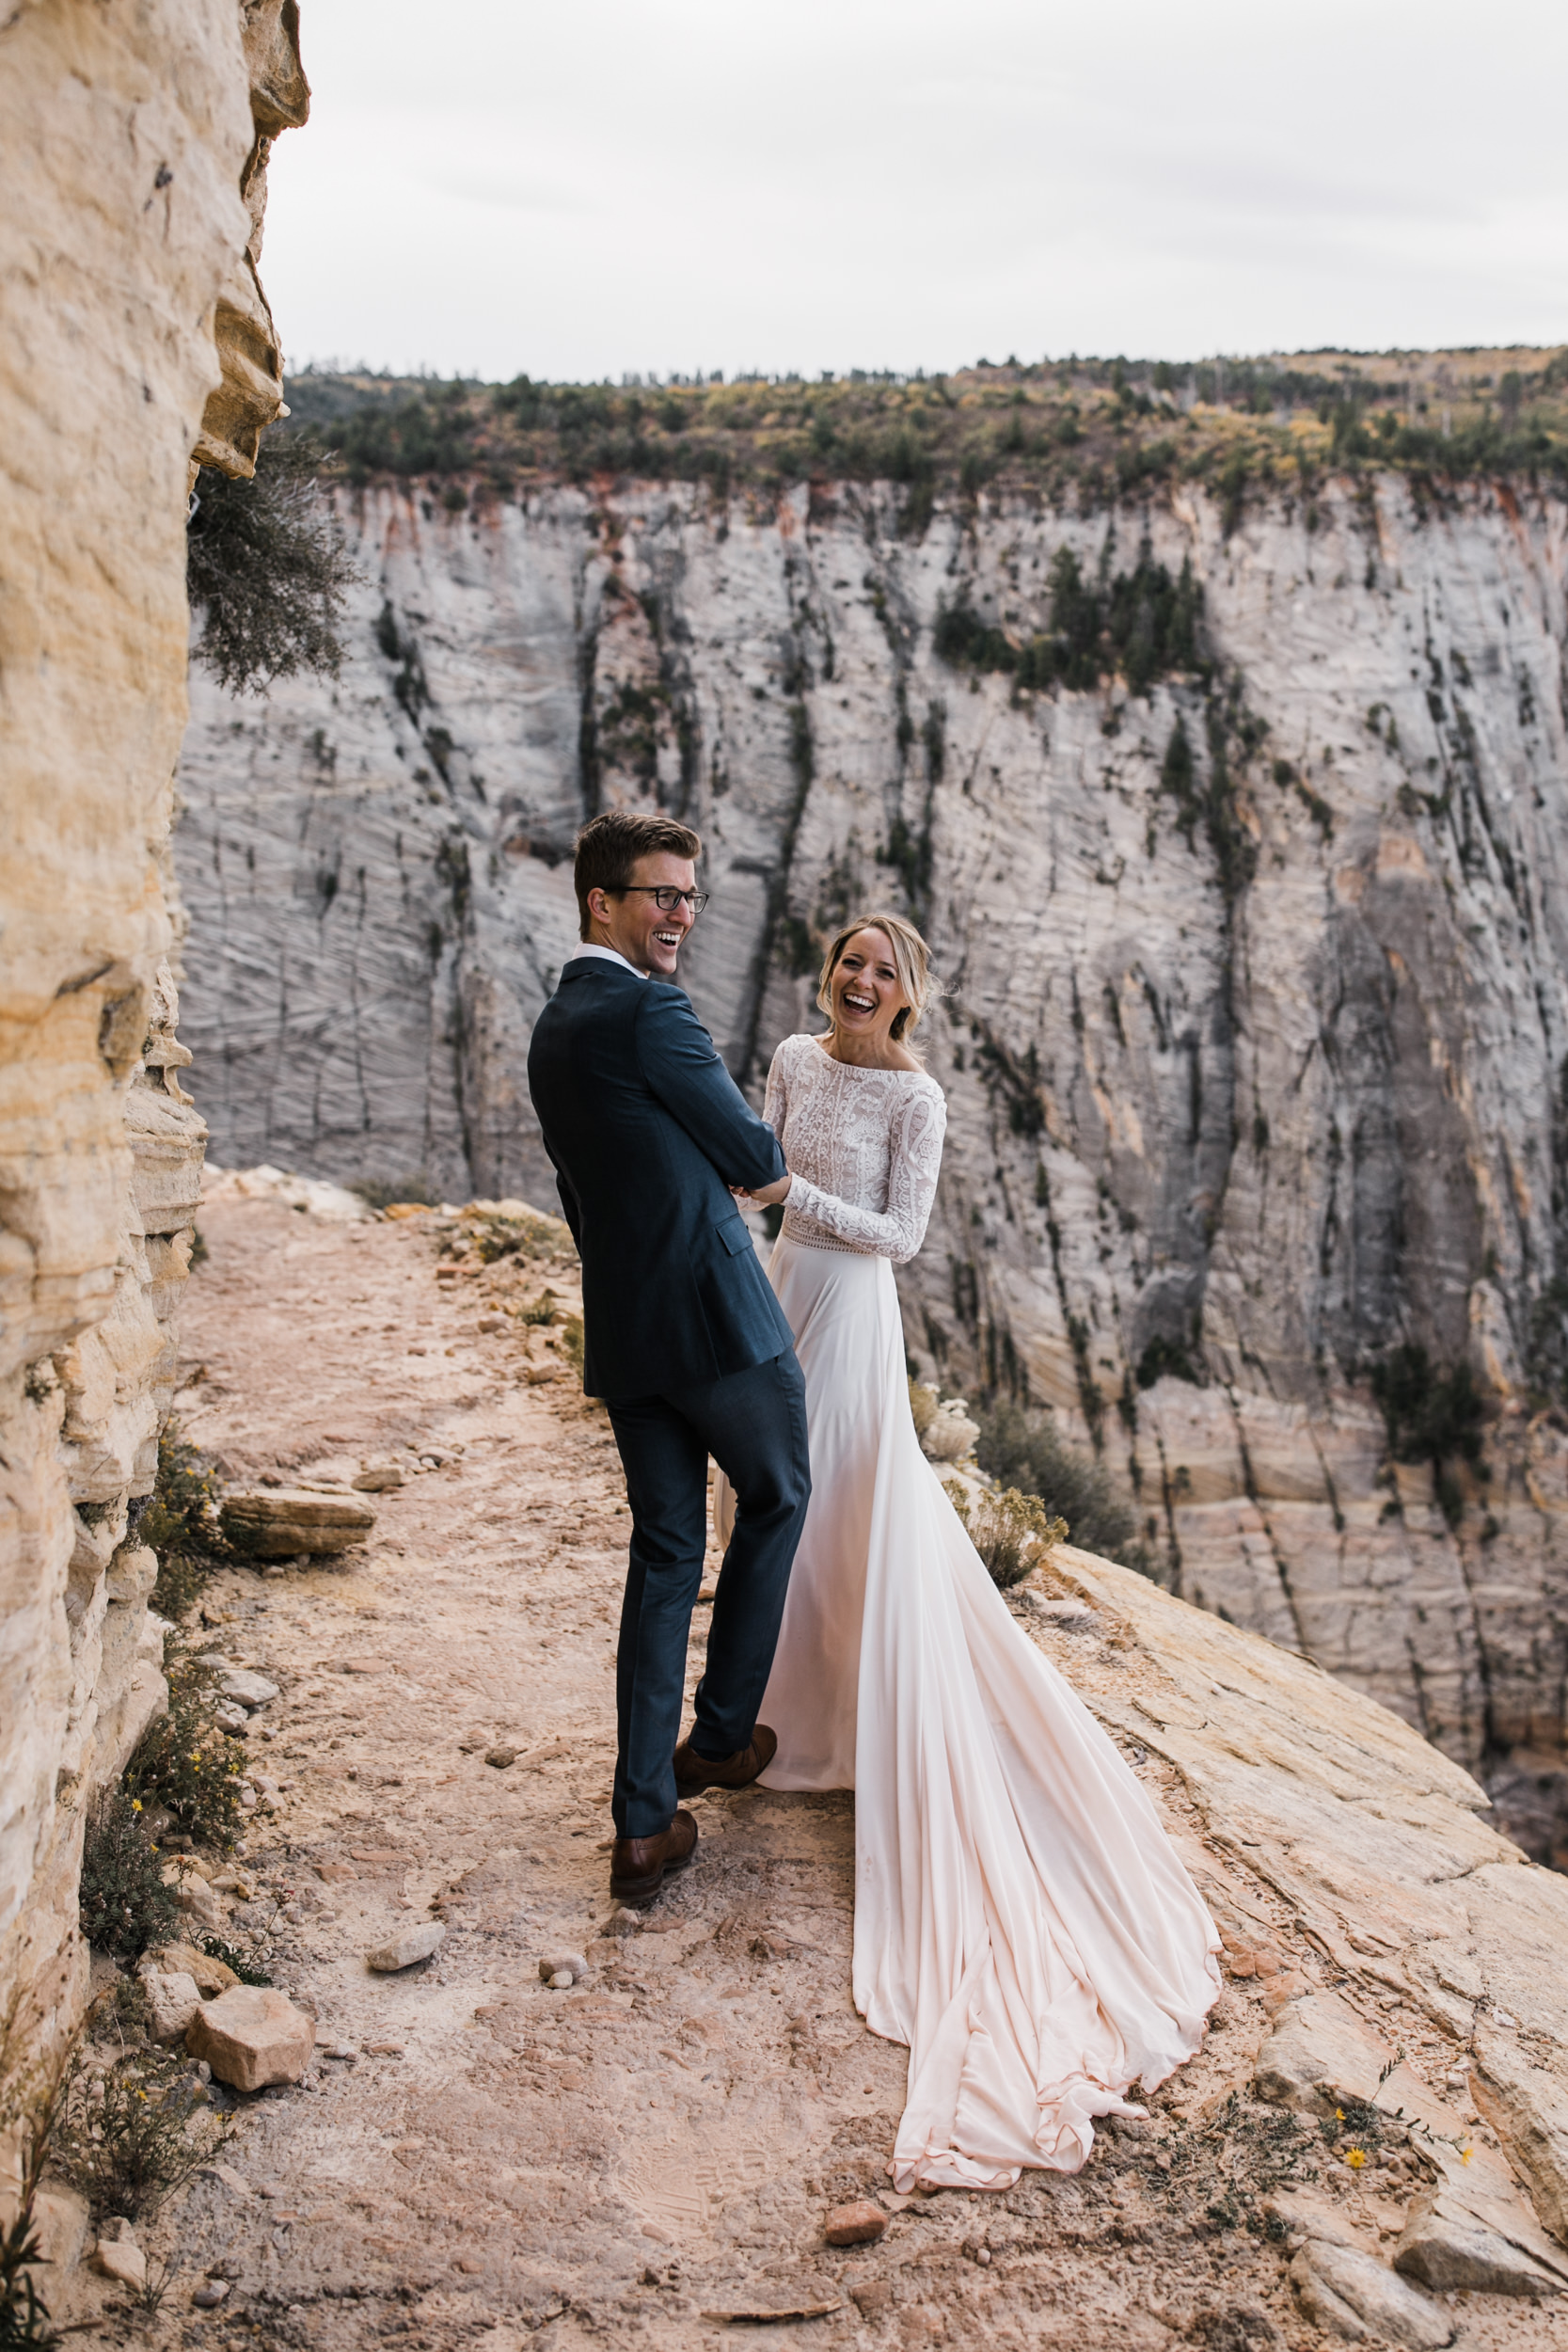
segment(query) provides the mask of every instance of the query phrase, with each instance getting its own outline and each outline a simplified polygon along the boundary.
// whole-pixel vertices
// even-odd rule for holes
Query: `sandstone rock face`
[[[950,993],[927,1024],[931,1067],[950,1098],[947,1164],[929,1242],[901,1279],[911,1349],[954,1390],[1026,1383],[1134,1492],[1166,1578],[1391,1704],[1473,1766],[1519,1750],[1522,1796],[1560,1751],[1568,1429],[1525,1407],[1550,1367],[1565,1201],[1559,1079],[1568,1048],[1562,661],[1568,516],[1554,497],[1486,486],[1424,504],[1389,476],[1299,508],[1256,507],[1230,532],[1200,494],[1140,512],[1069,517],[979,501],[903,537],[894,494],[847,489],[714,503],[703,490],[537,488],[453,516],[413,490],[358,492],[342,509],[367,573],[343,677],[234,703],[202,680],[182,769],[181,870],[192,911],[190,1021],[222,1155],[338,1176],[553,1198],[523,1084],[528,1031],[577,933],[567,858],[574,828],[598,805],[658,800],[700,825],[713,898],[685,959],[691,993],[731,1065],[754,1089],[776,1040],[812,1021],[814,944],[851,902],[892,898],[926,921]],[[1130,570],[1146,531],[1155,558],[1198,577],[1221,681],[1037,695],[944,663],[934,648],[942,608],[965,603],[1022,636],[1039,625],[1053,552]],[[1361,1367],[1405,1338],[1473,1369],[1496,1407],[1485,1491],[1459,1466],[1462,1516],[1450,1528],[1427,1465],[1394,1467]],[[1192,773],[1170,759],[1180,721]]]
[[[206,1127],[182,1086],[168,848],[174,767],[186,711],[185,510],[191,459],[219,373],[213,308],[254,232],[240,185],[258,141],[246,62],[270,0],[147,0],[135,8],[22,8],[0,29],[0,431],[7,453],[0,503],[0,2010],[21,1997],[22,2042],[40,2052],[71,2026],[87,1979],[76,1918],[83,1813],[91,1791],[119,1770],[163,1696],[161,1627],[146,1609],[156,1565],[133,1534],[134,1506],[150,1493],[175,1369],[174,1314],[186,1274]]]

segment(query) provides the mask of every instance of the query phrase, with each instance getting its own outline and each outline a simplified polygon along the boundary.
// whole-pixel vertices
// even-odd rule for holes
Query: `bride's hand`
[[[787,1171],[784,1176],[768,1185],[754,1189],[749,1197],[752,1204],[760,1208],[782,1204],[787,1198],[792,1183],[792,1177]]]

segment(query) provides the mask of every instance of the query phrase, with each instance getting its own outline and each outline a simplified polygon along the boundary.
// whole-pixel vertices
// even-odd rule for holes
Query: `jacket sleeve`
[[[774,1130],[752,1110],[722,1063],[708,1033],[697,1019],[689,1000],[678,990],[649,987],[637,1015],[636,1041],[640,1069],[652,1093],[687,1131],[727,1185],[749,1189],[770,1184],[786,1173],[784,1159]]]

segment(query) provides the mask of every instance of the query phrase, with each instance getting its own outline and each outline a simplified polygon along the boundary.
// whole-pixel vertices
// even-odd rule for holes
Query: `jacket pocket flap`
[[[752,1248],[752,1238],[749,1231],[741,1220],[737,1218],[733,1220],[727,1220],[717,1227],[717,1232],[725,1248],[732,1257],[745,1253]]]

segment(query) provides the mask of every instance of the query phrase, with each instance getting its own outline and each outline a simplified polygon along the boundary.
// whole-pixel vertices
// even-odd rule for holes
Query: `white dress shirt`
[[[645,979],[649,977],[614,949],[594,943],[581,943],[574,951],[572,960],[588,957],[603,959],[616,962],[641,979]]]

